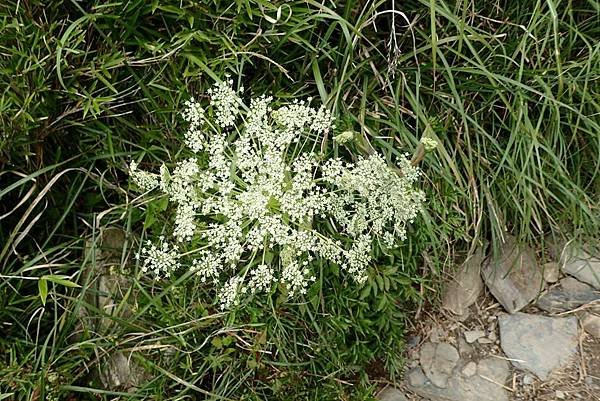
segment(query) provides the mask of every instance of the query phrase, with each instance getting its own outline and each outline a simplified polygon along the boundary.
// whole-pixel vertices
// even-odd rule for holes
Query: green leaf
[[[66,287],[76,288],[80,288],[81,286],[71,281],[66,279],[62,276],[52,275],[45,275],[41,278],[46,281],[46,280]]]
[[[43,277],[39,279],[38,284],[39,295],[42,303],[45,306],[48,293],[48,288],[46,279]]]
[[[383,295],[381,296],[376,309],[378,312],[384,309],[384,307],[389,303],[385,294],[381,294]]]
[[[252,370],[256,369],[258,366],[258,365],[257,361],[253,359],[249,359],[248,361],[247,359],[247,367]]]
[[[211,341],[211,345],[216,348],[219,349],[223,348],[223,343],[220,337],[214,337]]]
[[[145,222],[144,221],[144,226],[146,229],[152,226],[156,221],[156,217],[160,215],[167,209],[168,203],[168,197],[162,197],[152,201],[148,203]]]
[[[371,285],[368,283],[367,282],[361,292],[360,297],[359,299],[363,300],[369,296],[371,289]]]
[[[383,278],[379,275],[378,274],[375,278],[375,279],[377,283],[378,289],[382,291],[384,290],[384,282]]]

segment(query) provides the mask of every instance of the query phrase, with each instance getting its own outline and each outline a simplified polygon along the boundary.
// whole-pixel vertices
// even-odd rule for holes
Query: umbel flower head
[[[311,107],[311,99],[275,106],[272,96],[255,97],[246,108],[230,81],[216,84],[209,92],[210,102],[203,105],[193,99],[188,101],[182,115],[189,125],[183,139],[189,151],[187,158],[180,160],[170,171],[164,164],[159,173],[144,172],[133,162],[130,171],[132,180],[141,191],[156,190],[168,197],[170,207],[174,209],[170,238],[160,238],[156,245],[146,244],[140,255],[144,270],[158,277],[167,276],[183,266],[193,270],[203,282],[214,284],[220,307],[226,309],[238,305],[245,296],[272,292],[277,286],[291,296],[305,294],[310,284],[316,280],[315,262],[336,264],[355,282],[362,283],[366,280],[368,267],[373,263],[372,251],[375,246],[393,247],[406,238],[406,228],[416,217],[424,200],[424,193],[414,187],[421,173],[404,154],[392,167],[378,154],[358,158],[353,163],[337,158],[327,158],[315,152],[324,136],[335,128],[329,111],[323,107]],[[349,135],[342,134],[344,140],[350,140]]]

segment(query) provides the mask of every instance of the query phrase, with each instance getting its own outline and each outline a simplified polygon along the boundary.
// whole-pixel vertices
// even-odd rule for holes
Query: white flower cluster
[[[130,174],[132,180],[137,187],[144,192],[152,190],[159,185],[158,175],[144,171],[138,169],[138,165],[135,161],[131,161],[129,166]]]
[[[191,99],[185,102],[185,108],[182,114],[183,118],[189,123],[188,129],[185,135],[185,143],[195,154],[201,151],[205,142],[205,136],[202,129],[202,126],[205,121],[204,110],[192,97]]]
[[[339,144],[345,144],[351,142],[354,138],[354,132],[352,131],[345,131],[333,138],[333,140]]]
[[[423,145],[423,146],[426,151],[431,151],[438,147],[438,142],[434,139],[427,137],[422,137],[420,141]]]
[[[239,108],[241,101],[236,92],[232,88],[233,80],[228,78],[227,82],[222,82],[217,84],[208,90],[208,94],[210,95],[210,104],[213,108],[215,115],[216,122],[223,128],[232,127],[235,123],[236,118],[239,112]],[[198,107],[194,105],[193,101],[191,108]]]
[[[179,257],[179,250],[168,243],[162,235],[159,239],[158,244],[154,244],[150,241],[147,241],[145,246],[141,250],[141,252],[136,254],[135,257],[142,260],[142,272],[151,272],[157,278],[162,276],[167,277],[180,267]]]
[[[187,103],[183,116],[190,125],[184,141],[196,156],[179,162],[171,173],[164,165],[158,175],[142,176],[139,170],[132,168],[132,178],[140,188],[158,187],[176,207],[173,236],[180,252],[192,258],[189,265],[202,281],[219,285],[218,300],[223,309],[238,305],[241,296],[269,292],[277,285],[282,285],[290,296],[306,293],[311,282],[316,280],[313,269],[314,261],[319,260],[337,264],[358,283],[365,282],[372,257],[372,248],[379,242],[390,248],[406,237],[406,225],[415,219],[424,200],[423,192],[413,187],[421,172],[403,155],[393,168],[377,153],[349,164],[340,159],[323,160],[323,156],[312,153],[323,136],[334,128],[331,115],[325,108],[312,108],[309,99],[274,108],[272,98],[264,96],[252,99],[247,112],[240,112],[241,101],[230,82],[218,84],[208,92],[211,97],[209,108],[205,110],[193,99]],[[161,239],[158,246],[148,245],[142,250],[143,269],[167,276],[180,264],[175,247]]]

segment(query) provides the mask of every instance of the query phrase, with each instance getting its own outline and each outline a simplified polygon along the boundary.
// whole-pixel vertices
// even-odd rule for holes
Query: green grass
[[[452,266],[455,257],[485,240],[495,243],[507,232],[538,246],[545,235],[598,236],[600,224],[600,8],[596,1],[421,1],[276,2],[253,0],[189,2],[139,0],[128,2],[4,2],[0,7],[0,205],[0,392],[16,400],[104,398],[294,400],[369,399],[379,384],[399,373],[404,332],[420,302],[436,302],[440,276]],[[156,165],[173,160],[185,126],[177,114],[186,98],[202,92],[226,73],[238,78],[250,95],[271,92],[282,98],[316,96],[338,115],[338,130],[352,129],[363,137],[362,151],[378,150],[389,157],[414,150],[422,134],[438,137],[441,147],[423,161],[428,205],[401,250],[381,258],[364,289],[344,285],[328,267],[300,305],[290,305],[276,298],[261,300],[234,315],[222,316],[207,303],[207,288],[184,276],[158,283],[139,276],[131,258],[144,234],[144,215],[127,184],[126,163],[140,156]],[[132,313],[127,319],[108,315],[96,306],[98,275],[108,267],[100,255],[101,232],[108,227],[119,227],[128,235],[110,265],[130,280],[117,302]],[[124,395],[101,389],[91,373],[107,353],[132,350],[152,379],[135,394]],[[115,322],[106,331],[89,330],[75,339],[79,310],[87,309],[93,328],[101,317]],[[51,274],[65,276],[82,287],[68,287],[49,281],[45,307],[39,297],[39,278]],[[377,375],[378,365],[386,367],[387,377]]]

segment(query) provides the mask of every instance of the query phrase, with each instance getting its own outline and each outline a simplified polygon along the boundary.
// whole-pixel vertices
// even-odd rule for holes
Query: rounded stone
[[[477,366],[475,362],[471,361],[472,362],[467,363],[463,369],[462,370],[463,375],[467,377],[471,377],[475,375],[477,372]]]
[[[443,343],[435,344],[430,342],[423,345],[421,349],[420,360],[421,366],[425,374],[434,385],[441,388],[445,388],[447,385],[448,379],[460,358],[457,350],[451,345],[447,343]]]

